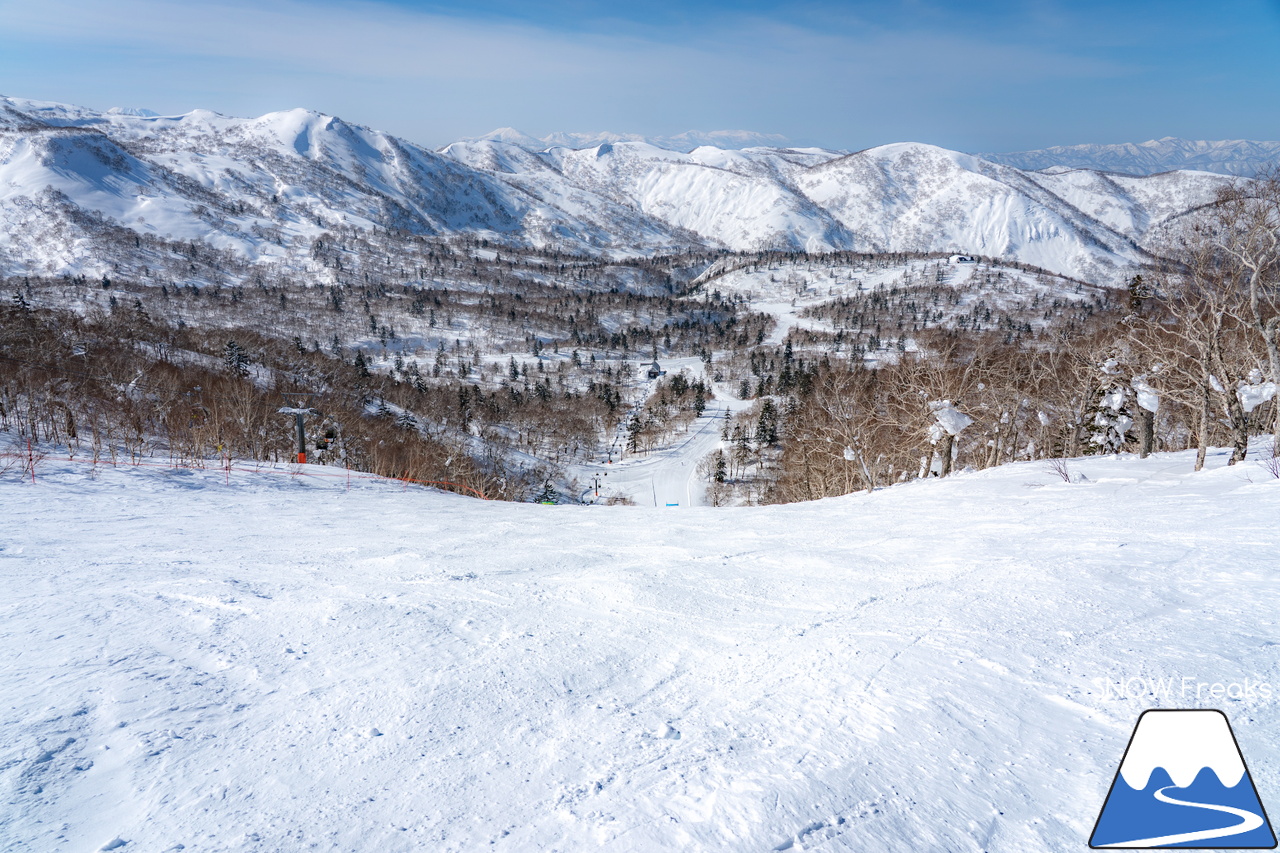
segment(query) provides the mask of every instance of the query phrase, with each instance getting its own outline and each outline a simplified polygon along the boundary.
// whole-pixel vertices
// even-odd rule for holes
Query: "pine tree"
[[[775,445],[778,441],[778,415],[777,410],[772,401],[766,400],[762,406],[756,429],[756,442],[761,445]]]
[[[232,374],[239,377],[248,376],[250,360],[247,352],[234,340],[229,340],[224,350],[223,361]]]
[[[1142,307],[1143,303],[1153,295],[1152,290],[1145,282],[1141,275],[1137,274],[1130,281],[1128,285],[1129,299],[1129,308],[1135,312],[1140,312]]]
[[[361,377],[369,377],[371,374],[368,368],[367,362],[362,353],[357,351],[355,358],[354,363]]]
[[[643,429],[643,423],[638,415],[633,414],[628,424],[628,440],[627,447],[628,451],[634,453],[639,451],[639,438],[640,434]]]
[[[552,485],[549,479],[544,484],[543,488],[534,498],[534,502],[541,503],[558,503],[560,498],[559,494]]]

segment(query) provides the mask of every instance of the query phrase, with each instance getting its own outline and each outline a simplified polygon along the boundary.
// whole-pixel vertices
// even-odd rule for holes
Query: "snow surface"
[[[46,460],[32,482],[0,476],[0,732],[0,850],[434,850],[640,850],[1059,851],[1083,849],[1138,715],[1149,707],[1222,707],[1230,717],[1264,803],[1280,794],[1280,691],[1179,692],[1178,681],[1280,684],[1273,606],[1280,589],[1280,483],[1254,461],[1226,468],[1224,450],[1193,474],[1193,453],[1070,460],[1088,483],[1065,483],[1043,463],[1025,463],[806,504],[742,509],[548,506],[487,503],[393,484],[261,473],[105,467]]]

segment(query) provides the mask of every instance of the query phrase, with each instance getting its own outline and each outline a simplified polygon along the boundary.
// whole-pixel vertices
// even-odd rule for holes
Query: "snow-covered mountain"
[[[1269,167],[1280,165],[1280,142],[1239,140],[1197,141],[1166,137],[1141,143],[1103,144],[1083,144],[1009,153],[991,153],[977,155],[987,160],[1029,170],[1039,170],[1060,168],[1101,170],[1136,175],[1149,175],[1172,170],[1196,170],[1236,176],[1252,176]]]
[[[635,134],[604,132],[585,133],[557,132],[538,138],[506,126],[479,137],[468,138],[461,141],[486,141],[493,140],[515,144],[535,152],[555,147],[579,148],[593,148],[606,143],[629,142],[643,142],[660,148],[687,153],[699,147],[710,146],[730,150],[757,147],[786,147],[790,141],[780,134],[766,134],[743,130],[689,131],[671,136],[646,136]]]
[[[512,130],[458,142],[436,151],[327,115],[297,108],[248,120],[200,110],[178,116],[152,116],[141,110],[96,111],[60,104],[0,97],[0,273],[96,273],[129,266],[130,248],[196,241],[251,263],[275,261],[307,270],[316,237],[332,229],[353,228],[389,235],[472,235],[512,244],[623,257],[693,249],[975,253],[1042,267],[1058,273],[1110,283],[1145,257],[1144,243],[1158,227],[1208,199],[1225,178],[1191,171],[1135,179],[1086,171],[1028,172],[973,156],[917,143],[899,143],[850,154],[813,148],[672,146],[622,138],[586,147],[544,145]]]

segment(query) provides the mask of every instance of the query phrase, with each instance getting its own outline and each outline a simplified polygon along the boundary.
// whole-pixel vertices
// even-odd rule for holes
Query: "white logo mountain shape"
[[[1150,710],[1141,715],[1092,835],[1090,848],[1157,848],[1201,846],[1212,839],[1214,848],[1267,849],[1276,847],[1276,841],[1226,716],[1217,710]]]

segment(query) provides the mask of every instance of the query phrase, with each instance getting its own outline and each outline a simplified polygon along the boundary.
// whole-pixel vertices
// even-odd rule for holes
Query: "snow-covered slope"
[[[202,110],[176,117],[82,116],[41,109],[28,114],[45,125],[0,133],[0,211],[4,216],[4,241],[12,253],[31,252],[35,248],[13,224],[12,210],[41,204],[41,194],[51,187],[76,207],[135,231],[183,240],[203,239],[251,257],[283,254],[287,237],[310,238],[336,222],[409,228],[420,233],[465,230],[516,231],[525,208],[515,201],[511,189],[448,159],[381,134],[345,124],[338,119],[298,109],[250,120],[232,119]]]
[[[1144,255],[1133,238],[1089,217],[1026,173],[932,146],[908,143],[877,147],[810,169],[799,181],[801,189],[819,206],[831,212],[855,238],[857,250],[870,252],[919,251],[945,252],[954,246],[967,246],[974,253],[1012,259],[1057,271],[1070,270],[1084,278],[1101,276],[1106,268],[1139,263]]]
[[[649,216],[734,250],[771,249],[825,250],[842,247],[843,240],[829,216],[790,189],[748,154],[699,149],[685,155],[642,143],[628,142],[582,150],[554,149],[547,154],[570,183],[635,206]],[[789,159],[773,164],[778,171],[789,171],[795,167]]]
[[[1224,708],[1266,803],[1280,797],[1280,662],[1269,629],[1280,584],[1280,484],[1253,461],[1231,468],[1214,452],[1206,472],[1192,473],[1192,454],[1071,460],[1072,484],[1033,462],[808,504],[733,510],[501,505],[388,486],[262,473],[104,468],[92,479],[82,463],[45,462],[35,484],[0,476],[0,578],[0,846],[7,850],[126,850],[577,851],[1077,851],[1085,844],[1139,714],[1148,707]],[[1229,699],[1210,696],[1212,684],[1233,685]]]
[[[1090,169],[1118,172],[1134,175],[1148,175],[1171,170],[1195,170],[1231,175],[1251,176],[1264,169],[1280,164],[1280,142],[1240,140],[1200,141],[1167,137],[1142,143],[1070,145],[1020,152],[980,154],[986,160],[1029,170],[1061,168]]]
[[[521,245],[620,256],[698,249],[981,253],[1109,284],[1144,257],[1142,243],[1153,227],[1210,198],[1223,177],[1190,173],[1124,179],[1094,173],[1034,174],[932,146],[904,143],[847,155],[821,149],[699,147],[619,139],[585,147],[548,147],[510,130],[432,151],[341,119],[298,108],[245,120],[200,110],[179,116],[155,116],[141,110],[100,112],[59,104],[0,98],[0,273],[103,273],[118,268],[136,234],[158,239],[203,242],[248,262],[275,261],[307,271],[314,239],[331,228],[350,227],[385,234],[430,235],[468,234]]]

